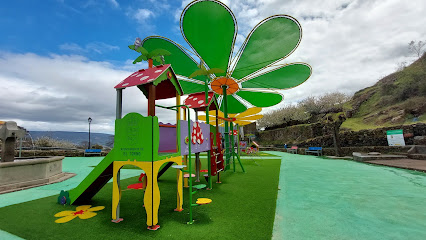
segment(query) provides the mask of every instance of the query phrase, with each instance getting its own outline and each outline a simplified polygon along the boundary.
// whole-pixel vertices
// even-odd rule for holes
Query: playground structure
[[[209,111],[208,114],[200,116],[199,119],[202,121],[208,122],[207,118],[209,118],[209,124],[211,125],[215,124],[223,128],[226,122],[229,124],[230,128],[228,135],[229,135],[230,141],[229,148],[228,152],[225,151],[227,156],[232,159],[232,163],[235,171],[235,159],[237,159],[244,173],[244,168],[241,163],[240,156],[241,149],[244,153],[246,151],[246,147],[241,148],[240,139],[240,131],[243,130],[239,127],[252,123],[264,116],[258,113],[260,113],[262,109],[258,107],[253,107],[248,109],[241,113],[233,114],[228,114],[229,118],[224,118],[224,113],[220,111]],[[237,139],[234,142],[234,136]],[[225,133],[223,130],[223,136]]]
[[[120,179],[120,169],[126,165],[132,165],[141,168],[146,175],[147,181],[144,198],[148,229],[155,230],[159,228],[158,221],[158,210],[160,203],[160,193],[157,182],[161,166],[166,165],[161,173],[173,164],[176,164],[177,174],[177,205],[175,211],[182,211],[183,198],[182,173],[190,173],[191,165],[191,153],[210,150],[209,134],[209,127],[205,124],[190,122],[188,111],[188,121],[180,120],[180,98],[183,92],[170,65],[150,66],[150,68],[137,71],[116,86],[117,96],[115,139],[114,148],[95,168],[78,187],[68,192],[62,192],[58,199],[59,203],[78,204],[88,201],[113,177],[112,212],[113,222],[120,222],[120,200],[121,196]],[[148,99],[148,116],[144,117],[137,113],[130,113],[122,118],[122,90],[126,87],[138,86]],[[176,111],[176,126],[160,125],[155,114],[155,100],[163,99],[176,97],[176,106],[166,108]],[[193,188],[200,189],[204,186],[192,186],[191,173],[189,179],[190,199],[190,223],[192,223],[192,207],[199,204],[192,204]],[[190,135],[195,126],[199,127],[207,137]],[[160,131],[161,127],[175,129],[173,140],[168,132]],[[189,156],[188,167],[182,164],[182,155]],[[187,137],[198,137],[197,141],[193,141],[183,144]],[[147,81],[140,81],[144,76]],[[161,149],[159,143],[163,143]]]
[[[305,63],[283,64],[279,62],[294,51],[301,39],[301,28],[296,19],[286,15],[277,15],[268,18],[259,23],[248,36],[241,49],[237,52],[236,59],[232,59],[232,53],[236,38],[236,20],[231,10],[221,2],[213,0],[199,0],[191,2],[184,10],[181,19],[182,34],[192,49],[191,51],[166,38],[158,36],[149,36],[142,41],[138,38],[129,48],[141,54],[134,62],[148,61],[148,69],[142,69],[134,73],[115,86],[117,97],[114,148],[77,187],[69,191],[62,191],[57,201],[62,204],[75,204],[86,203],[113,177],[112,212],[113,222],[120,223],[120,200],[121,196],[120,179],[120,169],[126,165],[137,166],[144,171],[145,192],[144,199],[148,229],[153,230],[158,229],[158,210],[160,203],[160,191],[156,180],[171,166],[177,170],[177,202],[176,211],[183,211],[183,185],[188,186],[189,194],[189,224],[193,224],[192,207],[212,202],[210,199],[199,198],[195,204],[191,198],[198,190],[207,187],[203,184],[192,185],[192,153],[196,153],[196,181],[200,181],[200,169],[199,152],[207,152],[209,162],[206,176],[208,189],[212,189],[212,176],[217,175],[217,182],[220,182],[220,172],[231,169],[231,158],[235,172],[235,158],[245,172],[238,154],[234,149],[234,122],[238,123],[237,119],[231,115],[241,113],[253,106],[260,108],[276,105],[283,100],[283,96],[273,89],[284,89],[296,86],[307,80],[311,74],[311,67]],[[130,113],[122,118],[122,89],[137,86],[148,99],[148,113],[146,117],[136,113]],[[176,125],[160,124],[155,114],[155,106],[176,111]],[[176,98],[176,106],[160,106],[155,104],[156,99]],[[198,123],[198,114],[201,110],[206,112],[205,120],[207,124]],[[195,110],[196,122],[191,122],[189,108]],[[214,111],[214,124],[210,125],[209,110]],[[224,121],[223,137],[219,130],[219,119]],[[180,97],[190,94],[182,106]],[[200,59],[200,65],[190,56],[192,55]],[[269,41],[275,37],[280,41]],[[282,47],[282,41],[286,42],[286,46]],[[184,118],[180,120],[182,109]],[[262,45],[262,51],[257,50]],[[184,180],[183,174],[188,175]],[[220,109],[224,115],[219,114]]]

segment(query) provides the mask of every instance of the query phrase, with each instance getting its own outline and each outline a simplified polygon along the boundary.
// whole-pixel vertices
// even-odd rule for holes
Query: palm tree
[[[193,78],[199,76],[205,76],[209,77],[213,74],[217,73],[221,73],[225,71],[223,70],[218,68],[214,68],[207,70],[207,68],[206,68],[203,60],[201,60],[200,64],[199,64],[196,66],[200,69],[198,70],[197,70],[190,75],[189,78]]]
[[[136,38],[135,43],[132,45],[127,46],[130,48],[130,49],[140,53],[141,55],[133,61],[133,64],[137,64],[135,63],[143,61],[148,61],[149,67],[150,69],[153,65],[153,60],[160,62],[164,65],[164,56],[168,56],[172,54],[168,51],[163,49],[156,49],[150,52],[149,52],[144,48],[141,45],[141,40],[140,38]]]

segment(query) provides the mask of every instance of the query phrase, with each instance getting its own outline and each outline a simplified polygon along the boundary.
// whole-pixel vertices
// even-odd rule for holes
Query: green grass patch
[[[280,166],[280,159],[258,159],[256,164],[249,160],[242,160],[246,173],[237,168],[237,172],[227,171],[221,175],[222,184],[213,184],[213,190],[199,190],[193,198],[205,197],[214,200],[211,204],[192,208],[195,222],[192,226],[186,224],[189,219],[188,212],[188,189],[184,189],[184,211],[179,213],[172,210],[176,207],[176,173],[174,169],[169,170],[160,178],[159,185],[161,193],[161,203],[159,211],[159,223],[161,227],[158,231],[149,231],[146,227],[146,214],[143,205],[143,190],[127,190],[126,186],[137,182],[138,177],[122,180],[121,184],[123,189],[121,203],[121,212],[120,216],[124,218],[123,222],[117,224],[111,222],[111,207],[112,183],[107,184],[92,200],[89,204],[93,206],[105,206],[104,210],[97,212],[98,216],[85,220],[76,218],[67,223],[59,224],[55,223],[55,214],[64,210],[75,210],[75,206],[63,206],[56,203],[57,195],[11,206],[0,208],[0,215],[4,217],[0,225],[0,229],[26,239],[155,239],[271,239],[275,212]]]
[[[256,153],[248,154],[244,152],[241,152],[241,156],[251,156],[266,157],[277,157],[277,155],[272,154],[264,152],[261,151],[261,152]]]
[[[380,125],[374,124],[368,124],[364,122],[362,118],[349,118],[341,125],[341,129],[344,129],[348,130],[357,131],[369,129],[374,129],[386,127],[399,126],[402,124],[400,123],[395,123],[393,124],[389,122]],[[422,114],[418,119],[418,121],[414,122],[410,119],[406,120],[403,124],[404,125],[410,125],[416,123],[426,123],[426,114]]]
[[[374,129],[383,127],[385,126],[380,126],[372,124],[365,124],[362,118],[350,118],[343,122],[343,123],[341,126],[342,129],[345,129],[354,131],[358,131],[368,129]]]
[[[358,111],[355,115],[355,117],[360,117],[365,116],[373,112],[371,111],[373,110],[379,110],[376,105],[376,104],[380,99],[380,94],[376,92],[365,102],[361,105]]]

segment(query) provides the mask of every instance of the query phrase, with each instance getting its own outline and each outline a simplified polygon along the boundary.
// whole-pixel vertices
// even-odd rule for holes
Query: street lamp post
[[[90,117],[88,118],[89,128],[89,138],[88,149],[90,149],[91,148],[90,143],[90,125],[92,121],[92,118]]]

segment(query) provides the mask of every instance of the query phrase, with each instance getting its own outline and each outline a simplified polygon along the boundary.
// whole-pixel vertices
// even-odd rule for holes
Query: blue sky
[[[0,7],[0,31],[4,37],[0,38],[0,49],[18,53],[32,52],[40,55],[57,54],[77,54],[85,56],[92,60],[112,62],[118,64],[127,60],[133,53],[128,50],[126,46],[133,43],[136,36],[160,35],[175,39],[181,40],[181,33],[175,30],[178,23],[175,19],[175,10],[182,5],[177,1],[122,1],[118,2],[114,0],[96,1],[62,1],[58,0],[32,1],[5,1]]]
[[[87,117],[93,118],[92,128],[94,132],[114,133],[115,93],[114,86],[137,69],[146,67],[146,63],[134,66],[131,62],[137,57],[137,53],[126,48],[138,37],[143,38],[153,35],[161,35],[186,46],[178,26],[180,14],[190,0],[83,0],[77,1],[65,0],[1,1],[0,10],[0,121],[12,120],[29,130],[47,130],[88,131]],[[426,20],[424,16],[426,0],[374,0],[224,0],[236,17],[239,31],[237,36],[236,47],[240,46],[251,29],[263,19],[276,14],[286,14],[295,17],[302,26],[303,36],[299,47],[282,63],[305,62],[312,66],[313,74],[305,83],[292,89],[279,91],[284,95],[284,102],[262,111],[267,112],[289,104],[294,104],[309,96],[316,96],[329,92],[339,91],[350,95],[361,89],[372,85],[385,76],[393,72],[403,63],[408,64],[417,59],[408,49],[408,42],[426,40]],[[147,101],[138,89],[127,88],[124,93],[123,111],[146,113]],[[175,114],[159,109],[156,114],[161,122],[173,122]],[[165,105],[174,105],[174,99],[158,103]]]

